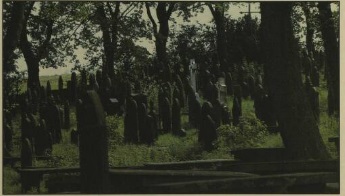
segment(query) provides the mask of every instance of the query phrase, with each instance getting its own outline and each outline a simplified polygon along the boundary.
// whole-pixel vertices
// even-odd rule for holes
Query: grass
[[[232,145],[226,144],[231,140],[224,139],[217,142],[218,148],[209,152],[203,151],[197,141],[197,130],[191,127],[188,122],[188,115],[181,115],[182,127],[187,131],[187,136],[182,138],[177,137],[171,134],[160,135],[154,146],[140,145],[123,144],[123,117],[119,116],[110,116],[106,117],[109,134],[109,160],[110,166],[138,166],[148,162],[163,162],[193,160],[204,159],[233,159],[229,152],[231,148],[243,146],[270,147],[283,147],[283,143],[279,134],[260,134],[254,131],[260,126],[254,116],[253,100],[247,99],[242,99],[242,109],[245,123],[243,127],[246,133],[251,135],[244,137]],[[75,108],[71,106],[71,128],[67,130],[63,129],[62,133],[63,137],[63,143],[53,145],[53,155],[59,157],[49,161],[35,161],[34,166],[65,167],[79,166],[79,150],[77,146],[70,143],[70,131],[76,128],[76,121]],[[320,97],[320,120],[319,127],[320,133],[329,151],[334,158],[338,156],[335,147],[333,143],[328,142],[328,137],[339,136],[339,119],[327,116],[327,92],[324,83],[321,83],[321,88],[319,89]],[[4,186],[3,190],[5,194],[20,194],[20,176],[10,167],[4,166],[3,170],[4,174]],[[14,148],[12,152],[12,156],[20,156],[20,116],[18,113],[13,122],[14,132]],[[58,76],[44,76],[40,78],[42,86],[49,80],[53,89],[57,89],[58,81]],[[227,127],[240,138],[242,133],[234,127]],[[67,80],[70,80],[70,74],[65,74],[63,77],[65,87]],[[232,97],[228,97],[227,103],[230,110],[232,107]]]

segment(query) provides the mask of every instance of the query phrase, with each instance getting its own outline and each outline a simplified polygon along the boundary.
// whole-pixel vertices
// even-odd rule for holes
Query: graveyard
[[[3,170],[3,194],[244,194],[287,194],[340,194],[339,53],[339,42],[336,37],[339,30],[338,4],[326,2],[303,3],[185,2],[30,2],[5,2],[4,6],[5,26],[3,68]],[[192,18],[191,13],[205,14],[201,9],[209,9],[213,28],[205,29],[187,25],[169,34],[169,28],[179,28],[168,22],[179,17],[178,13]],[[57,62],[70,56],[73,66],[69,73],[42,76],[39,67],[49,67],[45,63]],[[143,39],[136,28],[152,33],[155,43],[155,50],[152,54],[132,40]],[[86,55],[90,63],[82,66],[77,56],[72,53],[79,47],[85,47]],[[306,19],[296,23],[317,22],[317,26],[297,30],[295,19],[299,13]],[[238,20],[225,16],[233,5],[244,10]],[[17,64],[23,58],[28,68],[26,75],[20,72]],[[33,42],[41,34],[47,34],[41,41]],[[22,14],[22,18],[14,18],[14,10]],[[299,40],[298,34],[305,33],[305,41]],[[67,20],[72,12],[74,19]],[[19,20],[24,26],[16,26]],[[111,15],[119,14],[115,20]],[[257,13],[261,18],[251,16]],[[30,61],[30,54],[36,61]],[[118,41],[114,31],[118,31]]]

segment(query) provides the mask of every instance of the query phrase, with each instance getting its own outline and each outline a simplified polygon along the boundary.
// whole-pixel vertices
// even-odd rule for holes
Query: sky
[[[213,18],[211,13],[209,9],[205,8],[203,13],[199,13],[197,16],[190,18],[190,22],[184,22],[182,17],[177,17],[177,13],[173,13],[172,17],[176,19],[176,25],[175,29],[170,28],[171,32],[173,30],[178,31],[179,26],[189,24],[195,24],[198,22],[205,25],[215,25],[211,22]],[[40,76],[49,75],[59,75],[67,73],[71,73],[71,69],[72,69],[74,65],[66,61],[66,66],[57,68],[58,69],[52,68],[40,68]],[[248,6],[246,2],[245,5],[240,6],[236,5],[235,6],[231,6],[226,14],[233,19],[237,19],[244,16],[244,14],[239,13],[248,11]],[[155,49],[154,40],[140,39],[136,44],[144,47],[152,54]],[[17,60],[18,70],[23,71],[27,70],[25,60],[21,58]],[[80,61],[82,64],[86,62],[83,58],[84,54],[87,51],[83,49],[79,49],[75,51]],[[251,11],[255,12],[259,12],[259,3],[251,3]],[[143,18],[148,21],[149,21],[148,17],[145,9],[143,13]],[[151,11],[153,18],[157,21],[155,13],[151,7]],[[260,18],[260,14],[252,14],[253,19],[254,17]]]

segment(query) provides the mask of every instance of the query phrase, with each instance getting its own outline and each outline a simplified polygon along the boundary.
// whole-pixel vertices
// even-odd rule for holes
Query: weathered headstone
[[[179,102],[180,100],[180,106],[183,107],[185,106],[185,98],[186,100],[185,92],[182,81],[179,75],[177,75],[176,78],[176,86],[178,89],[180,93]]]
[[[77,106],[77,116],[79,136],[80,171],[81,187],[81,194],[96,194],[107,193],[109,169],[108,156],[108,142],[105,115],[99,96],[95,91],[87,91],[80,101]]]

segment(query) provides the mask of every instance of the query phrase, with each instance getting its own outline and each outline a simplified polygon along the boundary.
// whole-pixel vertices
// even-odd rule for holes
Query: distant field
[[[60,75],[54,75],[52,76],[40,76],[40,84],[46,87],[47,81],[50,81],[51,86],[52,90],[57,90],[58,88],[58,80]],[[67,81],[71,79],[71,74],[63,74],[60,76],[62,76],[64,88],[68,87],[67,86]],[[25,92],[27,88],[26,83],[27,82],[23,82],[21,85],[21,92]]]

